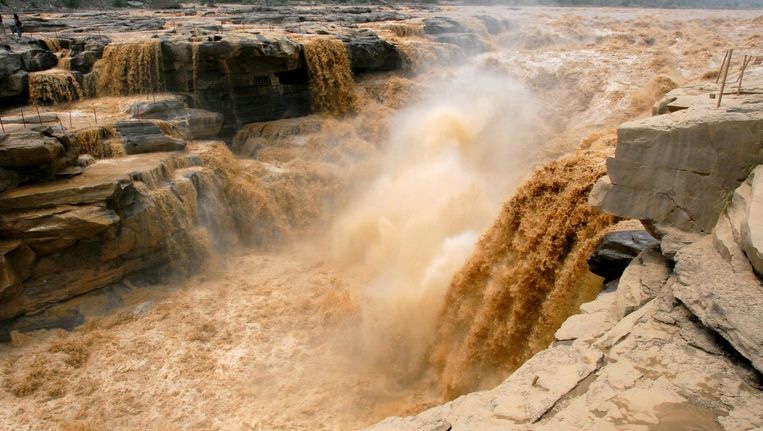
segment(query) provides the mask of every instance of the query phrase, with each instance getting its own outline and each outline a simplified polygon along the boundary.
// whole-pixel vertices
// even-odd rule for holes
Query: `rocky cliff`
[[[312,38],[330,36],[341,41],[346,49],[352,70],[356,74],[370,73],[400,69],[404,62],[400,50],[368,29],[334,28],[331,33],[321,29],[315,30],[318,34],[292,39],[281,36],[268,37],[244,33],[219,34],[202,28],[192,28],[170,33],[157,40],[113,44],[108,37],[67,34],[58,39],[40,40],[31,38],[15,39],[0,48],[0,105],[48,104],[74,100],[85,97],[171,92],[183,95],[193,107],[223,113],[225,120],[223,131],[229,136],[248,123],[308,115],[314,105],[310,90],[311,79],[305,59],[304,46]],[[55,73],[44,73],[45,79],[32,79],[37,72],[49,71],[58,66]]]
[[[567,429],[615,429],[626,424],[665,429],[760,429],[763,425],[763,344],[759,317],[763,312],[763,287],[761,283],[761,200],[763,196],[763,168],[759,165],[763,148],[763,98],[760,94],[724,95],[724,106],[717,110],[707,90],[698,87],[673,91],[655,108],[660,112],[671,103],[675,112],[623,124],[619,129],[616,155],[608,160],[608,176],[601,178],[590,194],[590,203],[604,212],[639,219],[661,241],[643,250],[595,301],[580,306],[581,313],[566,319],[549,348],[535,355],[495,389],[470,394],[408,418],[389,418],[368,430]],[[602,252],[591,257],[596,262]]]

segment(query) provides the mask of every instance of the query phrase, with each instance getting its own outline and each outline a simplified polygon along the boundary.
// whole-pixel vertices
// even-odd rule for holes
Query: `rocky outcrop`
[[[156,119],[168,122],[189,140],[217,138],[222,128],[224,119],[222,114],[199,109],[189,108],[182,97],[175,96],[152,102],[139,102],[129,106],[127,112],[137,119]]]
[[[225,119],[224,131],[229,134],[248,123],[305,115],[310,112],[310,96],[307,76],[300,55],[302,46],[287,39],[261,39],[254,40],[224,41],[196,44],[185,41],[169,41],[161,44],[163,64],[167,90],[189,95],[197,107],[222,113]]]
[[[115,124],[115,128],[122,141],[126,154],[133,154],[168,151],[175,151],[184,149],[186,145],[185,141],[163,134],[160,128],[150,120],[130,120],[128,121],[120,121]]]
[[[372,72],[390,71],[401,69],[403,62],[403,58],[399,50],[392,44],[380,38],[370,30],[365,29],[338,36],[344,42],[349,54],[350,62],[352,70],[355,74],[360,74]]]
[[[17,44],[0,46],[0,104],[15,104],[24,102],[29,98],[28,81],[28,71],[23,60],[23,55],[30,47]]]
[[[80,144],[74,135],[56,132],[50,129],[41,129],[44,131],[26,130],[5,135],[0,133],[0,168],[15,172],[16,181],[11,181],[3,190],[14,187],[22,182],[37,182],[51,179],[56,175],[69,175],[69,169],[75,165],[80,152]]]
[[[132,274],[153,271],[165,272],[169,266],[177,273],[194,270],[220,234],[227,245],[235,240],[237,221],[250,230],[251,215],[235,212],[247,205],[237,205],[231,197],[224,198],[232,187],[219,165],[210,164],[210,160],[223,160],[231,155],[224,143],[194,144],[185,152],[143,154],[99,161],[86,168],[82,174],[74,178],[27,186],[0,195],[0,296],[0,338],[7,339],[8,333],[23,322],[29,327],[29,318],[19,317],[60,301],[113,284]]]
[[[748,97],[747,109],[731,107],[718,109],[704,102],[676,112],[626,123],[618,129],[618,143],[615,156],[608,160],[608,175],[598,183],[591,194],[590,202],[594,207],[619,216],[643,219],[652,225],[665,224],[685,231],[710,232],[714,226],[722,209],[725,195],[730,194],[747,176],[751,168],[763,160],[763,109],[755,109],[753,104],[763,102],[760,96],[753,95]]]

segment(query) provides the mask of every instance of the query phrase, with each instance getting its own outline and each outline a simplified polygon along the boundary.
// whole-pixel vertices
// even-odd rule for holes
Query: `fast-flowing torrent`
[[[97,96],[124,95],[161,92],[164,88],[163,81],[161,54],[161,46],[159,41],[148,41],[135,43],[115,44],[109,45],[105,48],[102,59],[95,63],[94,70],[97,77]]]

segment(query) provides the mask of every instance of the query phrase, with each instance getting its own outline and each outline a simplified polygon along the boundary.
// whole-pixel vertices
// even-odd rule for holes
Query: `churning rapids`
[[[274,227],[260,235],[259,247],[228,250],[191,278],[148,288],[130,287],[123,306],[105,316],[91,316],[85,325],[73,331],[52,330],[14,336],[12,346],[1,346],[2,376],[0,429],[355,429],[390,416],[410,414],[470,391],[492,387],[550,342],[557,325],[600,290],[601,281],[587,272],[585,260],[607,228],[618,221],[590,209],[585,200],[614,146],[613,127],[623,120],[649,114],[652,104],[677,84],[696,80],[717,69],[724,53],[718,47],[755,43],[751,16],[736,12],[619,10],[453,8],[445,12],[454,15],[502,14],[514,24],[510,30],[492,35],[475,19],[470,30],[488,49],[465,60],[427,41],[417,23],[373,26],[410,56],[412,74],[366,77],[355,83],[342,44],[332,39],[305,38],[305,53],[318,115],[243,127],[230,145],[237,159],[223,150],[216,163],[235,174],[242,189],[266,187],[274,193],[260,206],[269,208]],[[131,86],[162,90],[155,45],[147,42],[142,49],[108,48],[100,65],[101,79],[92,85],[100,95],[130,94]],[[62,72],[37,77],[39,99],[77,99],[82,91]],[[137,57],[151,72],[134,76],[124,86],[109,77],[129,69]]]

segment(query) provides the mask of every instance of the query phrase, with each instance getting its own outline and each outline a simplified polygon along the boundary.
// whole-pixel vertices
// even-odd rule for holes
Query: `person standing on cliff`
[[[22,36],[22,29],[23,25],[19,17],[15,12],[13,16],[14,23],[13,32],[17,33],[18,37],[21,38]]]

